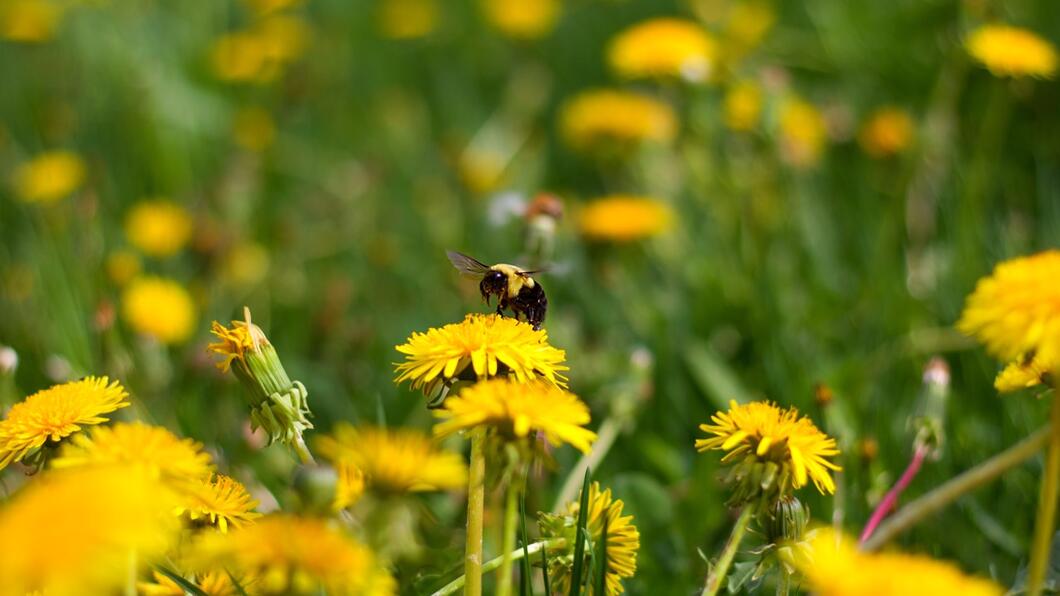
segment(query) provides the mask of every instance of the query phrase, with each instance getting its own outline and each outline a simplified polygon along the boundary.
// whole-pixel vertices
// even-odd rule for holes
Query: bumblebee
[[[546,316],[547,298],[541,285],[531,275],[541,271],[527,271],[513,265],[503,264],[487,265],[467,255],[454,251],[447,251],[447,256],[454,267],[464,275],[480,279],[479,288],[483,298],[489,305],[491,296],[498,296],[497,313],[502,315],[505,309],[511,310],[517,319],[522,315],[535,330],[539,330]]]

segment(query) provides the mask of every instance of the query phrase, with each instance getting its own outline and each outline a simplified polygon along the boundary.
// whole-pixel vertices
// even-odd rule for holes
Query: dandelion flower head
[[[798,168],[810,167],[818,163],[826,143],[826,129],[824,117],[818,109],[811,104],[800,99],[788,99],[781,107],[779,121],[780,142],[783,158],[790,164]]]
[[[1057,52],[1054,45],[1031,31],[1013,26],[996,24],[981,26],[970,35],[966,42],[966,46],[971,56],[980,62],[994,75],[1000,77],[1022,77],[1027,76],[1045,78],[1051,78],[1056,72],[1058,60]]]
[[[859,143],[865,152],[876,159],[898,154],[910,146],[914,133],[914,126],[913,121],[908,112],[894,106],[881,108],[872,114],[862,128],[858,137]]]
[[[39,155],[17,167],[14,172],[13,185],[15,194],[25,202],[36,203],[53,203],[71,194],[82,185],[86,172],[86,167],[83,161],[77,154],[67,151],[54,151]]]
[[[753,81],[741,81],[731,86],[726,93],[724,101],[724,119],[726,126],[732,130],[741,131],[749,131],[754,129],[759,120],[763,103],[763,95],[761,87]]]
[[[185,246],[191,235],[192,229],[192,218],[184,207],[169,200],[157,199],[139,202],[130,209],[126,216],[124,224],[125,235],[132,245],[147,255],[158,257],[167,257],[176,254]]]
[[[502,33],[512,38],[529,40],[540,38],[552,31],[559,15],[561,7],[559,0],[483,0],[480,4],[487,22]]]
[[[655,198],[624,195],[614,195],[592,200],[580,210],[578,220],[581,233],[586,237],[593,240],[619,242],[629,242],[662,234],[670,229],[674,217],[669,205]]]
[[[594,90],[581,93],[564,104],[560,113],[560,127],[563,138],[574,149],[585,151],[601,149],[617,144],[619,149],[628,149],[646,141],[667,143],[677,135],[677,119],[672,109],[668,104],[639,93],[611,90]]]
[[[693,82],[701,82],[709,77],[717,59],[718,49],[716,41],[699,25],[691,21],[675,18],[657,18],[637,24],[618,34],[611,43],[608,54],[608,60],[613,70],[624,77],[633,79],[663,77],[678,77]]]
[[[254,500],[242,484],[229,476],[218,474],[213,477],[183,486],[180,495],[180,503],[176,510],[178,515],[185,515],[194,523],[199,523],[215,528],[222,533],[228,532],[229,528],[237,529],[262,516],[253,510],[258,506],[258,501]]]
[[[128,283],[121,296],[123,318],[130,327],[138,333],[152,338],[164,344],[179,344],[190,338],[194,331],[196,322],[196,309],[192,299],[187,290],[180,284],[172,280],[153,276],[144,276],[135,279]]]
[[[164,427],[149,425],[139,422],[120,422],[110,426],[97,427],[91,433],[75,435],[63,448],[59,456],[53,462],[53,467],[61,468],[120,464],[145,469],[151,476],[178,482],[198,481],[208,477],[212,469],[211,457],[203,451],[203,445],[193,440],[179,437]]]
[[[995,389],[1001,393],[1008,393],[1037,386],[1046,382],[1049,376],[1060,370],[1060,364],[1043,360],[1039,355],[1034,357],[1021,359],[1010,363],[996,376],[994,383]]]
[[[19,43],[41,43],[53,39],[57,29],[62,20],[64,9],[63,5],[53,0],[8,0],[0,3],[0,38]]]

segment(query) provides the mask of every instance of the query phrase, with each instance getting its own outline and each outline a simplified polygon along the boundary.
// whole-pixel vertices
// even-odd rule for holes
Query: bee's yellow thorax
[[[505,274],[508,282],[508,296],[514,298],[524,286],[534,288],[535,282],[531,277],[520,275],[523,271],[522,269],[513,265],[505,264],[496,264],[489,268],[492,270],[499,271]]]

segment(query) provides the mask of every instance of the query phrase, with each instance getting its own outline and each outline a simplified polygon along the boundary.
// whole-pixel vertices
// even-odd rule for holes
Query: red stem
[[[921,444],[916,447],[912,460],[898,481],[879,503],[865,527],[858,542],[863,543],[869,539],[878,526],[889,513],[894,510],[900,495],[909,485],[919,471],[928,452],[927,445]]]

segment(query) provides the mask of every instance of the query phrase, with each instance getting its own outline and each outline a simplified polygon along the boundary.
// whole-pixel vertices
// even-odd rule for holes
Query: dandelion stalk
[[[791,587],[792,579],[792,574],[790,573],[781,564],[778,574],[778,581],[776,589],[776,596],[788,596]]]
[[[874,534],[859,547],[864,551],[875,551],[903,532],[952,502],[961,496],[995,479],[1008,470],[1035,455],[1051,438],[1050,426],[1046,426],[1038,430],[1024,440],[952,479],[908,504],[878,526]]]
[[[545,551],[564,548],[567,543],[566,538],[554,538],[554,539],[539,541],[528,546],[515,549],[508,554],[514,562],[526,556],[540,553],[544,555]],[[432,594],[432,596],[444,596],[455,593],[466,585],[466,575],[457,578]],[[487,562],[481,566],[481,572],[487,573],[499,568],[505,556],[501,555]]]
[[[471,447],[468,483],[468,509],[465,554],[465,571],[466,585],[465,594],[469,596],[480,596],[482,592],[483,522],[485,484],[485,472],[484,429],[476,429],[471,432]]]
[[[518,496],[522,489],[522,471],[516,471],[506,491],[502,539],[502,560],[498,577],[496,593],[500,596],[510,596],[512,591],[512,575],[513,561],[512,552],[515,548],[515,539],[519,512],[518,505]]]
[[[715,596],[719,592],[723,580],[726,576],[752,517],[754,508],[749,505],[744,505],[735,523],[729,538],[717,562],[709,572],[701,596]]]
[[[1038,510],[1032,545],[1028,576],[1027,593],[1031,596],[1037,596],[1041,593],[1047,565],[1050,557],[1050,550],[1056,518],[1058,487],[1060,480],[1060,401],[1054,391],[1050,420],[1051,426],[1043,476]]]
[[[929,450],[926,444],[918,444],[916,448],[912,459],[900,478],[880,502],[871,516],[860,537],[858,542],[863,543],[867,541],[881,522],[895,507],[899,497],[909,485],[918,473]]]
[[[307,465],[315,465],[316,462],[304,439],[301,434],[298,434],[292,442],[291,445],[293,449],[299,458],[302,464]]]

